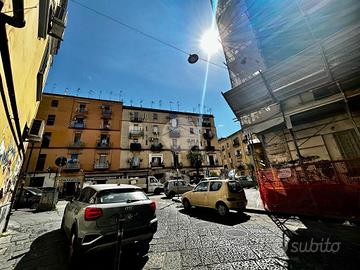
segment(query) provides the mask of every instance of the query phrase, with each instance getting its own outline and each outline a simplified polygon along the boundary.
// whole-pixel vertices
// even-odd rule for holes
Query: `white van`
[[[125,178],[108,180],[106,183],[109,184],[128,184],[137,186],[142,188],[145,192],[150,193],[159,194],[164,191],[164,186],[158,179],[153,176],[149,176],[147,177]]]

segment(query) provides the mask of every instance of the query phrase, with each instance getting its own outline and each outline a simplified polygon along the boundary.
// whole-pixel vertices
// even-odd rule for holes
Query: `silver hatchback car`
[[[131,244],[136,244],[139,248],[139,252],[145,255],[149,248],[149,242],[153,239],[153,234],[157,231],[156,204],[148,198],[141,188],[131,185],[101,184],[85,187],[81,192],[79,198],[68,203],[65,209],[62,221],[61,228],[69,240],[70,244],[70,260],[74,260],[81,254],[87,252],[114,246],[119,243],[123,246]],[[122,230],[122,239],[119,241],[119,231]]]

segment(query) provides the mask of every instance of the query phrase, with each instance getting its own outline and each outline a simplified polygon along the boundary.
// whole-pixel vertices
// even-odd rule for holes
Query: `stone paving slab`
[[[343,246],[339,253],[333,254],[292,253],[283,247],[282,233],[267,216],[258,214],[243,215],[231,214],[228,218],[222,219],[217,217],[215,212],[211,211],[194,209],[190,214],[184,212],[180,204],[157,198],[159,227],[150,246],[148,257],[143,259],[133,257],[126,253],[122,258],[122,269],[172,269],[176,270],[235,269],[358,269],[360,254],[360,249],[356,250],[351,246]],[[70,269],[67,260],[67,245],[59,231],[62,213],[66,203],[61,201],[57,211],[38,213],[16,211],[12,217],[8,235],[0,238],[0,269]],[[85,259],[92,262],[83,269],[113,269],[113,255],[104,253]],[[292,227],[299,231],[304,230],[303,224],[296,220],[292,222]],[[288,244],[295,239],[286,239]]]

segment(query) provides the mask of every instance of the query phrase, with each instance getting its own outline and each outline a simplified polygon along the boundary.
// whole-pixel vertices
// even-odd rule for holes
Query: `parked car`
[[[39,203],[43,193],[42,190],[39,189],[35,187],[23,187],[20,197],[20,189],[17,190],[17,196],[16,194],[17,201],[16,203],[18,208],[26,208],[37,209],[39,205]]]
[[[123,238],[121,241],[121,247],[136,246],[140,255],[144,255],[148,252],[149,244],[157,230],[156,206],[155,202],[150,200],[141,188],[133,185],[99,184],[85,187],[81,192],[78,198],[68,203],[65,209],[62,221],[61,228],[67,237],[70,243],[70,252],[69,256],[72,260],[76,260],[82,253],[95,252],[101,249],[115,247],[118,242],[117,235],[118,231],[123,227]]]
[[[218,180],[221,178],[217,177],[205,177],[203,178],[199,179],[201,180],[194,179],[192,182],[193,184],[197,184],[203,181]]]
[[[182,194],[193,189],[194,187],[194,186],[183,180],[176,179],[174,180],[167,180],[164,185],[164,191],[165,195],[169,198],[173,198],[176,194]]]
[[[248,188],[255,187],[257,184],[256,180],[250,176],[241,176],[235,180],[239,181],[240,185],[244,188]]]
[[[199,207],[203,207],[216,209],[220,216],[226,216],[230,210],[235,210],[239,212],[244,211],[247,205],[247,200],[243,189],[238,181],[228,180],[212,180],[208,181],[203,181],[198,184],[192,191],[187,192],[182,195],[182,202],[185,210],[190,210],[192,206]]]

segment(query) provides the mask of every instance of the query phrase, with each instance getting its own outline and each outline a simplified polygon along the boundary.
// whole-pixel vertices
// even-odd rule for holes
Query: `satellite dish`
[[[193,64],[197,62],[199,58],[200,57],[196,54],[190,54],[188,58],[188,62],[191,64]]]
[[[58,167],[62,167],[66,165],[67,163],[67,158],[65,157],[58,157],[57,159],[56,157],[55,163]]]

